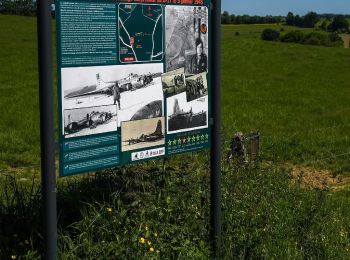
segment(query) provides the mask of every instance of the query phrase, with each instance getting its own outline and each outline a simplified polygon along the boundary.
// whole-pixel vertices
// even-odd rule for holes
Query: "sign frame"
[[[37,7],[37,18],[39,77],[40,124],[41,150],[42,203],[43,229],[44,241],[45,245],[44,252],[45,259],[57,259],[57,210],[56,191],[55,156],[54,122],[53,82],[52,53],[51,18],[51,3],[47,0],[39,0]],[[211,39],[210,57],[213,57],[212,62],[212,76],[207,79],[215,88],[209,101],[209,108],[213,108],[208,118],[208,125],[211,132],[211,229],[211,239],[213,248],[214,258],[217,258],[219,253],[221,231],[220,182],[221,167],[220,104],[221,91],[220,86],[220,43],[221,31],[220,27],[221,21],[221,0],[211,0],[209,10],[209,22],[212,31],[210,41]]]
[[[159,5],[162,9],[162,25],[164,27],[167,20],[165,19],[167,8],[191,9],[200,10],[204,10],[206,19],[201,18],[207,26],[204,34],[207,44],[207,67],[207,75],[204,75],[207,90],[207,94],[203,104],[207,105],[201,110],[192,112],[192,108],[196,109],[197,104],[201,105],[199,101],[194,105],[189,106],[192,102],[181,99],[179,108],[186,105],[191,114],[191,121],[195,122],[197,118],[207,124],[202,127],[198,127],[190,128],[179,131],[170,131],[170,119],[168,119],[168,112],[170,115],[170,104],[172,97],[162,97],[162,117],[164,117],[164,144],[154,147],[154,144],[147,150],[137,149],[130,152],[123,151],[124,141],[123,135],[127,132],[123,128],[123,121],[119,117],[119,111],[123,117],[125,112],[120,109],[120,102],[116,113],[118,118],[118,127],[113,131],[76,137],[72,134],[72,138],[68,139],[65,130],[67,125],[65,121],[71,122],[71,117],[67,120],[66,112],[71,114],[67,115],[74,117],[74,112],[82,114],[85,108],[87,115],[91,112],[85,107],[66,105],[68,102],[66,93],[67,79],[74,80],[74,78],[69,78],[68,74],[83,74],[85,70],[96,69],[96,74],[100,74],[99,70],[110,69],[114,66],[121,69],[126,62],[111,62],[106,60],[106,64],[92,63],[88,65],[72,63],[68,64],[69,57],[63,53],[64,46],[62,46],[61,35],[62,28],[61,11],[62,8],[61,3],[80,2],[78,1],[65,0],[56,2],[57,35],[56,39],[57,45],[58,92],[59,116],[59,138],[60,154],[59,167],[60,177],[68,176],[85,172],[100,170],[113,167],[117,167],[138,162],[140,160],[133,160],[132,156],[133,152],[147,153],[153,151],[154,148],[159,148],[159,154],[165,146],[165,153],[162,157],[169,157],[176,154],[196,151],[210,148],[211,144],[211,128],[210,123],[212,116],[212,102],[211,98],[212,92],[212,58],[211,37],[212,33],[211,26],[212,21],[210,4],[210,0],[198,1],[193,1],[194,4],[174,4],[167,1],[160,4],[134,3],[130,1],[117,0],[116,2],[111,0],[103,0],[102,3],[108,3],[116,5],[116,18],[118,21],[117,36],[121,28],[119,24],[121,19],[117,17],[120,12],[121,5],[130,6],[154,6]],[[163,62],[155,65],[156,61],[151,62],[153,67],[159,64],[163,64],[162,73],[167,74],[168,70],[165,57],[167,57],[165,42],[166,34],[164,29],[162,34],[163,58]],[[91,154],[90,149],[96,150],[96,157],[82,158],[81,154]],[[100,143],[91,147],[83,146],[87,143],[96,143]],[[118,45],[115,53],[117,57],[121,54]],[[119,145],[121,147],[113,151],[111,149],[113,143],[114,147]],[[200,111],[207,117],[200,119]],[[95,3],[92,1],[80,1],[83,3]],[[143,62],[141,66],[145,66],[149,63]],[[121,95],[121,103],[123,103],[123,92]],[[136,64],[131,62],[129,66],[133,66]],[[98,140],[100,136],[100,140],[109,140],[104,142]],[[105,154],[106,148],[110,154]],[[186,83],[190,81],[190,79],[186,79]],[[199,32],[199,37],[203,37]],[[186,90],[186,95],[188,95],[188,90]],[[201,13],[197,16],[202,17]],[[76,144],[81,143],[80,147]],[[198,23],[198,32],[200,27]],[[97,110],[101,107],[95,107]],[[107,143],[111,145],[106,147]],[[195,13],[193,17],[197,17]],[[118,71],[116,67],[114,71]],[[147,131],[150,133],[151,129]],[[144,135],[140,133],[139,136]]]

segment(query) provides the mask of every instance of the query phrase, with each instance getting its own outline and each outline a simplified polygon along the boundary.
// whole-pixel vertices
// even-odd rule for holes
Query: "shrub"
[[[301,31],[296,30],[294,31],[289,32],[281,37],[281,42],[290,42],[303,44],[321,46],[319,45],[330,47],[341,47],[343,44],[342,38],[336,33],[332,33],[328,35],[318,32],[313,32],[306,34],[305,34]]]
[[[320,28],[323,30],[327,30],[327,22],[328,21],[324,20],[321,25]]]
[[[263,39],[261,40],[270,41],[275,41],[279,40],[280,36],[280,34],[277,30],[269,29],[265,29],[262,33],[261,38]]]
[[[342,41],[342,38],[337,33],[333,32],[334,33],[330,33],[328,36],[328,38],[331,39],[329,40],[333,42]]]
[[[310,45],[321,45],[321,41],[318,37],[314,36],[309,36],[311,37],[308,37],[303,40],[303,44]]]
[[[327,35],[320,33],[316,32],[312,32],[310,33],[305,35],[302,41],[303,44],[312,45],[324,45],[329,46],[327,45],[329,41],[328,40]]]
[[[301,43],[303,40],[305,35],[304,34],[302,31],[294,30],[295,31],[291,31],[281,37],[281,41],[284,42],[290,42]]]
[[[241,34],[238,32],[239,31],[235,32],[235,36],[239,36]]]
[[[326,46],[333,47],[342,47],[344,46],[344,42],[341,36],[338,34],[334,32],[332,33],[330,33],[327,38],[328,38],[329,44],[329,45]]]
[[[328,27],[328,31],[329,30],[334,32],[335,31],[341,30],[339,31],[344,32],[348,31],[349,27],[349,23],[347,19],[343,15],[339,15],[335,17],[334,18],[332,22]]]

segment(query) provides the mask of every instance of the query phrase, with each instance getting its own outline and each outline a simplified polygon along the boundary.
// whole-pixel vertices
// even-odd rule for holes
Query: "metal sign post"
[[[221,86],[221,75],[220,77],[221,69],[221,15],[221,0],[215,0],[212,3],[212,46],[213,44],[212,53],[213,58],[212,85],[213,89],[212,94],[212,113],[213,123],[211,129],[212,140],[211,155],[211,229],[211,235],[214,257],[217,258],[219,253],[221,236],[221,194],[220,190],[221,160]]]
[[[44,259],[54,260],[57,259],[57,241],[56,188],[55,163],[54,121],[53,102],[53,90],[52,47],[51,22],[51,8],[50,1],[46,0],[39,0],[37,3],[37,22],[38,44],[39,81],[40,120],[41,154],[41,167],[42,189],[42,213],[44,248]]]

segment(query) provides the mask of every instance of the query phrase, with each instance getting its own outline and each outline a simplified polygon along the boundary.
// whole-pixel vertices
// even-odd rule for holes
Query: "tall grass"
[[[156,161],[99,173],[86,177],[74,177],[60,181],[58,187],[59,225],[59,259],[121,259],[150,258],[209,259],[211,253],[209,237],[209,182],[210,176],[207,168],[206,153],[190,157],[180,156],[165,163],[164,168]],[[350,229],[349,190],[345,190],[340,193],[332,193],[320,190],[303,189],[297,184],[291,186],[291,176],[289,170],[271,165],[242,169],[225,164],[223,168],[222,185],[222,201],[223,213],[222,246],[220,253],[222,259],[255,258],[302,259],[306,258],[337,259],[346,259],[350,257]],[[1,240],[1,248],[2,256],[17,255],[39,256],[42,252],[42,244],[38,208],[33,206],[39,203],[37,196],[29,196],[33,200],[27,201],[13,200],[12,204],[1,202],[0,222],[2,230],[8,226],[15,228],[10,234],[17,233],[16,239],[8,233],[11,240]],[[16,210],[8,217],[4,217],[11,207]],[[37,194],[28,190],[13,188],[28,194]],[[24,214],[18,214],[18,210],[29,213],[24,220]],[[29,229],[22,229],[26,222],[30,222]],[[29,245],[25,240],[32,241]]]

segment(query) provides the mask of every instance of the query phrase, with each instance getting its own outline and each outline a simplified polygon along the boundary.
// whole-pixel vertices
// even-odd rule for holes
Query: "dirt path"
[[[350,183],[350,177],[346,177],[343,175],[338,175],[334,174],[327,170],[322,170],[304,166],[297,166],[293,165],[291,169],[292,179],[292,184],[300,184],[304,188],[312,188],[316,189],[325,190],[337,191],[349,187]]]

